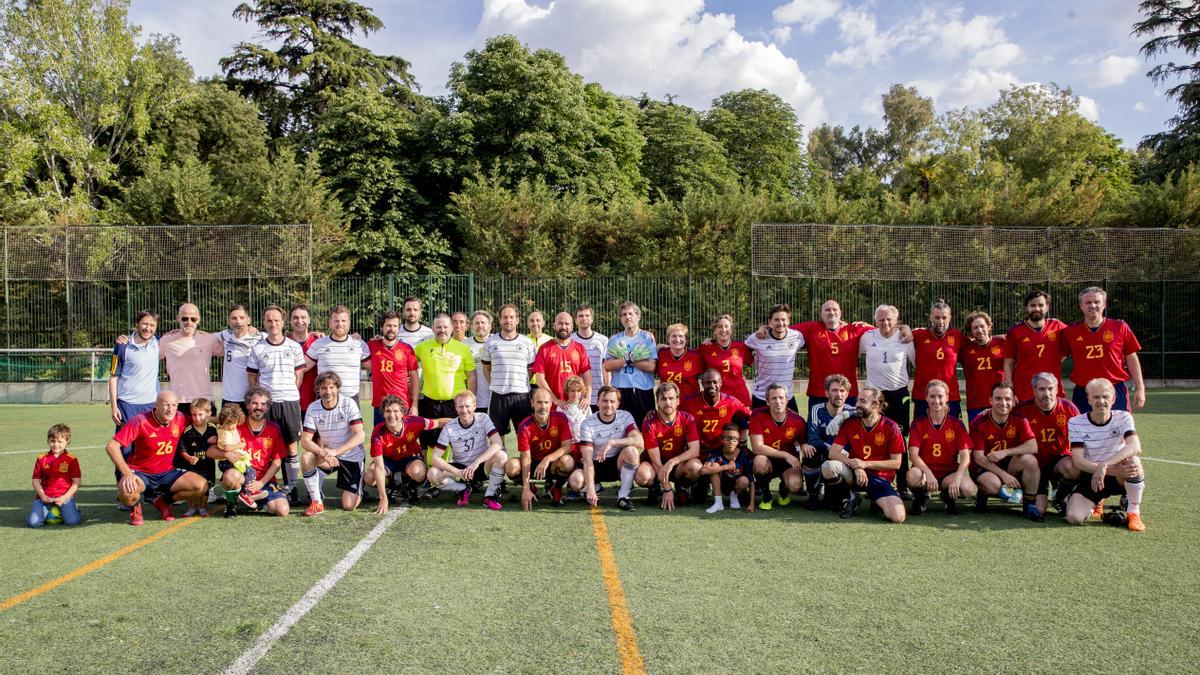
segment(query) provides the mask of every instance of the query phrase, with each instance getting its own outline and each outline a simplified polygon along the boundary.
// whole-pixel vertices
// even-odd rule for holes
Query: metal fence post
[[[475,276],[473,272],[469,272],[467,276],[467,310],[468,316],[472,315],[475,310]]]
[[[1160,296],[1159,300],[1160,310],[1160,380],[1167,380],[1166,361],[1166,334],[1167,330],[1166,317],[1166,282],[1165,277],[1160,280]]]
[[[390,311],[395,309],[395,277],[394,273],[389,273],[387,277],[388,282],[387,287],[387,307]]]

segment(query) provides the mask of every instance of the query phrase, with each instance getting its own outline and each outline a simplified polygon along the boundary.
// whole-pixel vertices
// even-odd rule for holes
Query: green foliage
[[[802,177],[801,148],[801,128],[792,107],[776,95],[765,90],[746,89],[725,94],[715,99],[710,110],[703,115],[701,122],[702,129],[721,143],[724,148],[730,167],[738,173],[742,186],[754,190],[761,190],[776,196],[794,194]]]
[[[522,181],[542,181],[557,191],[587,194],[602,200],[639,193],[645,184],[636,167],[643,140],[635,128],[633,107],[597,87],[585,87],[583,80],[568,69],[561,54],[548,50],[531,51],[510,34],[489,39],[482,50],[468,51],[465,60],[451,66],[449,103],[462,144],[470,150],[460,171],[461,175],[493,175],[506,186],[514,187]]]
[[[1180,53],[1194,59],[1200,50],[1200,8],[1196,3],[1177,0],[1143,0],[1139,5],[1139,10],[1146,18],[1134,24],[1132,34],[1137,37],[1150,37],[1139,51],[1148,59],[1160,56],[1173,57],[1168,62],[1155,65],[1147,74],[1155,84],[1174,82],[1166,91],[1167,96],[1176,100],[1179,107],[1178,113],[1168,121],[1169,128],[1165,131],[1148,135],[1141,142],[1140,146],[1154,151],[1154,157],[1143,177],[1148,180],[1158,180],[1183,170],[1193,163],[1200,162],[1200,62],[1176,63],[1174,56]]]
[[[443,272],[450,249],[439,220],[413,181],[422,167],[419,161],[421,125],[417,114],[374,91],[358,89],[332,97],[329,107],[316,124],[315,147],[322,171],[341,201],[349,218],[352,237],[347,243],[346,257],[354,260],[357,271],[388,272],[404,274]]]
[[[246,42],[237,45],[232,54],[221,59],[220,64],[230,85],[261,104],[266,113],[273,137],[310,131],[317,115],[324,110],[324,95],[346,90],[362,88],[387,92],[402,100],[412,100],[416,83],[409,71],[409,62],[397,56],[378,55],[351,40],[360,32],[364,37],[383,28],[383,23],[368,7],[350,0],[253,0],[253,4],[243,2],[234,10],[233,17],[257,24],[262,38],[269,43],[279,43],[277,48]]]
[[[736,190],[738,176],[732,167],[721,143],[701,128],[698,115],[687,106],[644,100],[638,125],[646,139],[646,146],[642,154],[642,172],[649,184],[650,198],[655,201],[676,201],[693,192],[720,193]]]

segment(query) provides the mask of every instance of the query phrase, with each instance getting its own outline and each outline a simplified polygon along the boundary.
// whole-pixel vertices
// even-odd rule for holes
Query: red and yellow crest
[[[1105,343],[1111,343],[1115,337],[1112,331],[1107,330],[1103,333],[1102,338]]]
[[[881,432],[877,432],[874,437],[875,444],[882,444],[885,440],[885,435]]]
[[[947,341],[950,346],[954,346],[956,343],[954,336],[950,335],[952,336],[948,336]]]
[[[795,437],[795,430],[790,428],[788,428],[785,432],[785,437],[790,440]]]
[[[414,432],[410,432],[405,436],[406,440],[411,442],[412,441],[416,438],[416,433]]]
[[[270,450],[272,443],[272,438],[264,438],[262,441],[262,445],[264,450]]]
[[[1015,429],[1010,427],[1011,428],[1006,429],[1005,435],[1007,439],[1011,439],[1015,438],[1016,433]]]
[[[991,353],[995,356],[1000,356],[1002,352],[1001,348],[997,346],[991,348]]]
[[[722,407],[718,408],[718,415],[723,418],[726,414],[727,410],[725,407]]]
[[[844,329],[838,333],[840,339],[845,341],[848,337],[847,333]]]
[[[1066,416],[1061,414],[1056,417],[1056,421],[1057,425],[1062,426],[1066,424],[1067,420]]]
[[[549,432],[551,436],[558,436],[560,432],[559,433],[559,428],[556,426],[551,426]]]
[[[61,473],[67,473],[70,467],[69,467],[68,463],[64,462],[59,464],[58,471]]]
[[[682,427],[677,425],[673,430],[673,435],[677,437],[681,437],[683,433],[683,431]]]
[[[954,431],[952,429],[948,429],[944,435],[947,442],[951,442],[955,440],[956,436]]]

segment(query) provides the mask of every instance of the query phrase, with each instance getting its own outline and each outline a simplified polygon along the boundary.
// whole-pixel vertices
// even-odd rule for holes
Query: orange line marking
[[[638,647],[636,635],[629,612],[626,599],[620,579],[608,531],[599,507],[591,507],[591,517],[602,574],[605,583],[610,609],[611,622],[616,640],[623,675],[644,675],[647,671]]]
[[[186,526],[202,520],[198,518],[182,519],[160,531],[135,542],[121,549],[76,569],[64,575],[43,584],[33,589],[11,597],[0,604],[0,613],[43,594],[59,586],[103,567],[112,562],[170,534]]]

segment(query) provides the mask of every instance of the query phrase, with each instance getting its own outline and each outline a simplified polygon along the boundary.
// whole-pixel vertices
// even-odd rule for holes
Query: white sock
[[[620,470],[620,486],[618,494],[618,498],[628,498],[631,493],[637,466],[622,463]]]
[[[293,492],[298,481],[300,468],[298,456],[288,456],[283,463],[286,487],[286,491],[289,495]]]
[[[316,502],[322,502],[323,500],[320,493],[320,489],[322,480],[322,476],[315,470],[304,474],[303,479],[306,489],[309,495],[310,500]]]
[[[1130,480],[1126,480],[1124,485],[1128,502],[1127,513],[1140,514],[1140,503],[1142,499],[1144,488],[1144,477],[1139,477],[1136,479]]]
[[[714,501],[712,505],[707,509],[707,513],[715,513],[724,510],[723,496],[719,495],[714,497]]]
[[[740,510],[741,505],[736,492],[732,492],[730,496],[730,507],[735,510]]]
[[[489,472],[489,478],[485,494],[486,497],[493,497],[497,491],[505,476],[503,464],[499,464]]]

